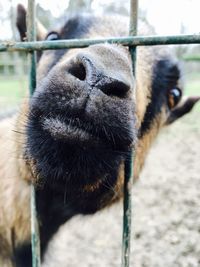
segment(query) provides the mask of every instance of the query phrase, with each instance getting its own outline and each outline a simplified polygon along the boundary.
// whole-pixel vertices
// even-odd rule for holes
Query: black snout
[[[29,119],[36,129],[38,127],[46,134],[55,140],[62,140],[66,143],[73,145],[78,143],[82,144],[86,147],[94,147],[105,146],[111,148],[126,150],[134,140],[135,111],[133,93],[133,86],[131,82],[132,74],[128,64],[123,63],[123,59],[117,61],[120,66],[116,66],[117,63],[112,62],[112,58],[101,58],[92,50],[93,54],[79,54],[72,58],[64,59],[55,66],[37,87],[31,102],[31,110],[30,114],[34,116]]]
[[[124,82],[114,78],[108,75],[105,75],[101,70],[96,67],[94,62],[90,59],[87,57],[83,56],[81,57],[77,57],[76,61],[71,62],[67,70],[70,74],[81,81],[85,81],[91,88],[99,89],[100,90],[105,94],[109,96],[116,96],[120,98],[122,98],[126,97],[128,90],[129,92],[130,86]]]

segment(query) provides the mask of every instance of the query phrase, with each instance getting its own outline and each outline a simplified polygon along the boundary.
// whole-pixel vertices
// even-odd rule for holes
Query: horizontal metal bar
[[[9,51],[23,51],[44,50],[60,49],[69,48],[81,48],[96,44],[105,43],[110,43],[121,44],[125,46],[136,46],[159,45],[164,45],[175,44],[173,45],[182,44],[200,44],[200,34],[196,35],[187,35],[165,36],[143,36],[131,37],[111,38],[89,39],[75,39],[67,40],[49,41],[27,42],[0,42],[0,52]]]

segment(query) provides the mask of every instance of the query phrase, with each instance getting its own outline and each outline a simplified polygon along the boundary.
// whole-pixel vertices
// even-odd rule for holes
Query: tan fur
[[[115,194],[113,198],[112,204],[114,202],[115,202],[120,199],[123,195],[124,189],[123,191],[124,181],[124,163],[122,163],[119,168],[118,176],[117,181],[117,183],[114,188]]]
[[[36,20],[36,24],[37,34],[37,40],[44,40],[47,34],[47,30],[46,29],[39,20]]]
[[[152,128],[140,139],[138,141],[136,148],[134,159],[134,180],[137,180],[141,171],[143,166],[144,166],[145,160],[149,150],[152,144],[156,138],[160,130],[163,126],[165,124],[166,118],[166,112],[163,108],[161,113],[157,116],[152,125]]]
[[[16,119],[15,117],[11,119],[3,120],[0,125],[0,154],[2,155],[0,163],[0,233],[0,266],[2,266],[5,260],[6,263],[11,256],[15,246],[27,240],[30,235],[30,210],[29,206],[30,200],[30,187],[26,180],[27,178],[26,168],[24,168],[24,163],[19,149],[23,144],[24,140],[20,140],[14,130],[16,130]]]
[[[111,201],[110,200],[110,205],[120,199],[123,195],[124,176],[124,163],[123,163],[119,166],[118,179],[117,177],[117,182],[114,188],[109,189],[114,191],[114,195]],[[104,185],[104,182],[101,180],[98,181],[98,182],[91,184],[86,184],[83,190],[88,193],[93,193],[94,191],[98,191],[101,185],[105,186]]]

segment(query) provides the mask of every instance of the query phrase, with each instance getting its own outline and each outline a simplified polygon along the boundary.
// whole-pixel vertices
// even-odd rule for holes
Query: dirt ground
[[[200,267],[200,122],[200,112],[196,110],[192,114],[177,122],[172,126],[164,130],[154,145],[147,159],[146,165],[138,182],[133,189],[133,223],[132,228],[131,267]],[[121,258],[122,214],[122,204],[120,203],[95,215],[83,217],[79,216],[74,218],[65,225],[61,227],[58,233],[50,244],[43,267],[94,267],[119,267]]]

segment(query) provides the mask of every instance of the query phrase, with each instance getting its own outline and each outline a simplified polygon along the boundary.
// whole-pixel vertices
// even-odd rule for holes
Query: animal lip
[[[93,146],[102,147],[106,147],[110,149],[125,149],[131,145],[132,141],[132,136],[126,134],[122,136],[121,132],[116,130],[113,132],[111,128],[104,124],[97,124],[97,122],[87,120],[81,117],[71,117],[65,118],[61,116],[56,116],[54,117],[41,117],[40,122],[43,130],[49,133],[51,137],[55,140],[59,140],[67,143],[85,145],[89,147]]]
[[[84,142],[94,140],[98,141],[98,137],[95,136],[85,129],[83,129],[80,125],[72,123],[71,122],[70,120],[66,122],[58,118],[44,118],[42,121],[42,126],[44,130],[49,132],[51,136],[55,139],[61,139],[71,141],[82,141]]]

